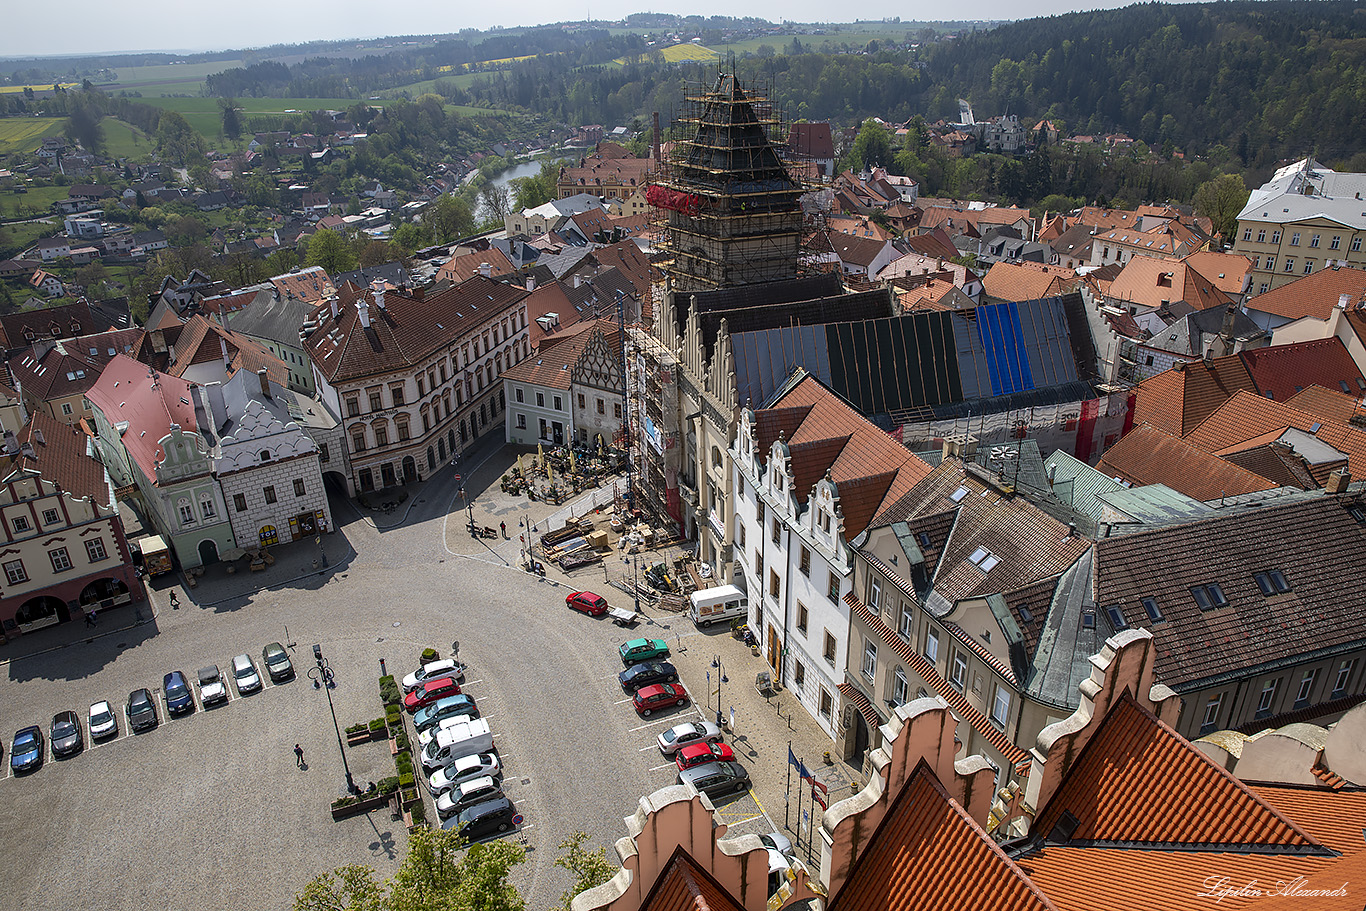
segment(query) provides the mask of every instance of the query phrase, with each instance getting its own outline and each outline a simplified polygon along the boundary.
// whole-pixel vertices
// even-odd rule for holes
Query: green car
[[[630,665],[649,660],[667,658],[670,653],[667,645],[664,640],[640,638],[625,642],[620,647],[619,652],[624,664]]]

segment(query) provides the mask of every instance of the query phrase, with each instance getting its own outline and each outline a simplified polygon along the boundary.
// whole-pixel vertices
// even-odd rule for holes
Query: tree
[[[575,876],[574,884],[562,894],[561,902],[553,911],[568,911],[572,899],[579,894],[609,880],[616,872],[606,858],[606,847],[600,847],[595,851],[588,851],[582,846],[589,836],[585,832],[577,831],[558,845],[563,853],[555,860],[555,865],[570,871]]]
[[[1231,240],[1236,229],[1238,214],[1246,203],[1250,194],[1239,174],[1223,174],[1204,183],[1197,189],[1194,198],[1196,213],[1211,218],[1215,232],[1226,241]]]
[[[221,110],[221,116],[222,130],[225,137],[232,140],[236,140],[241,136],[242,128],[240,111],[234,98],[219,98],[218,103]]]
[[[469,204],[462,198],[443,193],[422,214],[422,221],[430,226],[437,241],[443,244],[472,233],[474,229],[474,219]]]
[[[489,182],[480,189],[480,201],[483,207],[485,215],[488,220],[495,220],[499,223],[503,223],[509,213],[511,205],[507,189]]]
[[[361,249],[358,256],[359,265],[363,268],[372,268],[396,260],[399,255],[390,242],[374,239],[365,244]]]
[[[886,128],[875,121],[869,119],[861,128],[854,141],[849,154],[849,167],[856,172],[876,166],[885,166],[893,162],[890,136]]]
[[[266,259],[265,263],[267,271],[270,276],[280,275],[294,270],[299,265],[299,257],[293,249],[281,248],[270,254]]]
[[[308,238],[306,261],[307,266],[320,266],[331,275],[355,270],[357,266],[356,257],[344,238],[330,229],[320,228]]]
[[[411,834],[407,854],[399,869],[387,883],[378,882],[374,871],[366,866],[350,865],[319,875],[295,896],[294,911],[525,911],[525,901],[507,878],[512,867],[525,861],[525,848],[508,842],[479,843],[465,848],[463,839],[454,831],[422,829]]]
[[[393,233],[393,242],[406,253],[411,253],[429,245],[432,240],[432,231],[428,225],[409,222],[398,226]]]

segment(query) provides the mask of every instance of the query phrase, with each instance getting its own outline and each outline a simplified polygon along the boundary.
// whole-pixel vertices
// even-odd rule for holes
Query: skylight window
[[[969,561],[976,565],[980,565],[986,558],[989,554],[989,552],[983,548],[978,547],[970,556]]]
[[[1113,627],[1117,630],[1122,630],[1128,628],[1128,622],[1124,614],[1120,605],[1111,605],[1106,608],[1106,612]]]
[[[1218,583],[1208,583],[1203,585],[1192,586],[1189,590],[1201,610],[1206,611],[1227,605],[1228,601]]]
[[[961,486],[949,497],[952,502],[957,503],[961,501],[968,493],[968,489]]]
[[[986,559],[984,559],[980,565],[981,569],[985,572],[989,572],[1000,563],[1000,559],[993,555],[988,555]]]
[[[1150,621],[1156,623],[1163,622],[1165,618],[1162,614],[1156,599],[1149,597],[1141,598],[1142,605]]]
[[[1025,604],[1017,605],[1017,611],[1022,621],[1028,623],[1033,621],[1033,615],[1029,608]]]
[[[1270,570],[1262,572],[1254,573],[1254,579],[1263,595],[1270,596],[1291,591],[1291,586],[1283,573],[1278,570]]]
[[[1095,612],[1091,610],[1085,610],[1082,615],[1082,629],[1094,630],[1096,626],[1096,621]]]

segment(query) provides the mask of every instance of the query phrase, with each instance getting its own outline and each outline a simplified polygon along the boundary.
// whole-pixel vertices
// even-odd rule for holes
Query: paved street
[[[317,873],[346,862],[368,863],[387,876],[406,847],[406,834],[385,810],[334,824],[327,805],[343,788],[343,771],[326,699],[305,677],[318,642],[336,673],[335,708],[342,727],[380,715],[377,685],[380,658],[398,676],[412,669],[423,646],[448,653],[453,639],[470,666],[467,689],[490,722],[507,771],[506,790],[523,818],[529,860],[514,876],[533,909],[547,908],[567,885],[567,874],[553,865],[560,841],[577,828],[591,833],[590,844],[614,844],[641,796],[673,781],[674,769],[652,744],[667,725],[700,717],[698,707],[639,719],[617,684],[619,642],[641,635],[667,638],[688,691],[715,704],[705,676],[716,653],[730,676],[721,698],[736,714],[735,748],[755,779],[755,793],[722,803],[721,816],[739,832],[766,832],[769,816],[781,827],[787,740],[830,785],[833,800],[848,794],[849,769],[819,763],[830,743],[818,730],[786,693],[766,702],[752,686],[761,663],[722,629],[704,634],[682,617],[651,612],[634,632],[565,609],[566,585],[518,570],[518,520],[525,518],[541,527],[557,508],[501,495],[497,481],[515,455],[495,448],[485,462],[470,456],[461,469],[479,524],[508,526],[509,540],[473,540],[465,530],[468,514],[449,465],[390,512],[361,510],[349,502],[333,501],[339,531],[323,540],[329,568],[319,573],[312,542],[277,549],[277,563],[261,574],[210,572],[193,591],[175,584],[181,608],[169,608],[170,580],[151,592],[154,620],[134,626],[131,607],[105,615],[99,630],[56,629],[0,648],[0,715],[6,750],[13,731],[71,708],[83,716],[93,700],[122,704],[133,687],[157,688],[164,673],[216,663],[226,672],[233,655],[246,651],[258,662],[265,642],[289,643],[300,678],[177,720],[166,720],[154,731],[131,736],[122,718],[119,738],[20,779],[0,779],[0,818],[10,872],[0,908],[33,908],[38,896],[61,895],[74,908],[217,907],[287,908],[296,889]],[[354,777],[362,784],[394,773],[386,746],[372,744],[345,751]],[[628,597],[602,585],[602,568],[582,570],[572,586],[595,589],[622,606]],[[308,770],[295,769],[292,746],[303,744]]]

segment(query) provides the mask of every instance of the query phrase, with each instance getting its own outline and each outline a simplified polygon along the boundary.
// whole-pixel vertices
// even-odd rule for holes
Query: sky
[[[453,3],[430,0],[404,0],[378,5],[368,0],[234,0],[230,3],[203,3],[192,0],[64,0],[57,9],[43,3],[13,2],[3,14],[4,29],[0,29],[0,57],[161,51],[182,52],[268,46],[275,44],[407,34],[440,34],[464,30],[588,19],[611,20],[642,11],[761,17],[773,21],[827,22],[838,8],[823,0],[696,0],[688,3],[647,6],[636,0],[525,0],[517,3]],[[899,16],[903,19],[1013,19],[1047,15],[1078,9],[1107,8],[1127,5],[1127,0],[985,0],[946,6],[940,3],[864,0],[855,11],[861,20]]]

